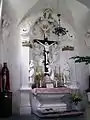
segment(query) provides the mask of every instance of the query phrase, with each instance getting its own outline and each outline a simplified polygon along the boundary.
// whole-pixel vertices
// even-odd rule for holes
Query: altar
[[[31,109],[32,113],[33,113],[39,117],[57,117],[62,116],[77,115],[83,115],[84,113],[84,105],[78,106],[78,109],[74,108],[73,110],[72,105],[72,100],[71,96],[72,90],[68,88],[62,87],[60,88],[36,88],[31,91],[31,97],[30,95],[31,105]],[[85,102],[85,100],[84,100],[80,102]],[[84,97],[85,99],[85,94]]]
[[[66,35],[68,39],[72,39],[74,38],[65,27],[66,26],[61,26],[60,21],[60,14],[57,14],[58,20],[53,17],[52,10],[53,9],[47,8],[43,11],[43,16],[40,17],[35,20],[32,26],[31,33],[32,31],[33,36],[31,42],[30,40],[26,40],[22,42],[22,46],[24,47],[28,47],[29,49],[29,57],[28,76],[28,89],[29,87],[30,91],[28,91],[27,96],[29,93],[29,97],[27,101],[29,100],[31,108],[31,112],[38,116],[39,117],[51,117],[62,116],[75,115],[79,115],[83,114],[85,109],[86,103],[86,94],[80,91],[79,85],[76,79],[75,74],[76,71],[71,69],[69,61],[70,59],[67,52],[63,61],[62,57],[65,51],[74,51],[74,47],[75,46],[71,45],[71,41],[69,41],[70,45],[66,44],[67,42],[63,46],[63,40],[61,36],[65,36]],[[25,30],[23,35],[26,37],[27,33],[26,35],[27,30]],[[71,75],[73,75],[74,72],[74,76],[72,79]],[[54,36],[52,39],[49,37]],[[74,67],[75,69],[75,63],[74,65],[73,63]],[[66,57],[67,54],[67,59]]]

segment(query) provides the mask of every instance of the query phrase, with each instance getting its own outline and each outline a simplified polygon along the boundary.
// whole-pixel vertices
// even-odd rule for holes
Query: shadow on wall
[[[90,11],[88,11],[86,16],[83,22],[83,28],[87,31],[89,28],[90,30]]]
[[[12,114],[19,114],[20,112],[20,90],[18,90],[12,94]]]

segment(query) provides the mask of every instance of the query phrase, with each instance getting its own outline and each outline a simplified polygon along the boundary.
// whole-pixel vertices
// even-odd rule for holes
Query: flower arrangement
[[[39,81],[43,79],[43,75],[42,72],[36,72],[35,77],[35,79]]]
[[[44,75],[42,72],[38,71],[36,71],[35,77],[35,81],[37,88],[40,87],[42,87],[42,83]]]
[[[74,93],[72,93],[72,100],[77,106],[78,102],[82,101],[82,95],[80,93],[76,92]]]
[[[36,70],[34,71],[36,71],[35,74],[35,79],[36,83],[38,83],[43,80],[44,75],[42,71],[42,69],[38,64],[37,62]]]

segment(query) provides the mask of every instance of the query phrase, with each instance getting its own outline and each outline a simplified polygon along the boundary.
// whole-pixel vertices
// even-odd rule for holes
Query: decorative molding
[[[10,25],[11,22],[5,14],[3,16],[2,15],[1,26],[3,29],[7,29]]]
[[[87,38],[89,38],[90,36],[90,28],[86,31],[85,36]]]
[[[25,41],[23,42],[28,41],[29,43],[30,39],[30,25],[28,21],[27,20],[23,22],[20,27],[20,35],[21,41]]]
[[[74,47],[70,46],[64,46],[62,49],[62,51],[74,51]]]
[[[3,40],[7,40],[9,38],[11,29],[10,30],[11,20],[12,19],[8,18],[8,17],[5,13],[3,16],[2,14],[1,27],[3,29],[1,29],[3,33],[2,36],[3,34]]]
[[[23,43],[22,41],[22,46],[28,47],[32,48],[33,47],[30,41],[28,42],[29,41],[24,41]]]
[[[23,91],[27,92],[28,90],[28,92],[32,90],[30,87],[21,87],[20,89],[21,93]]]
[[[85,34],[86,40],[85,38],[85,43],[87,47],[90,47],[90,30],[89,28]]]
[[[38,33],[44,36],[45,34],[45,37],[49,37],[50,35],[50,31],[58,24],[56,20],[57,19],[54,19],[53,15],[52,17],[53,12],[51,8],[46,8],[43,12],[43,16],[39,17],[35,22],[32,29],[33,29],[33,34],[37,36],[38,32],[40,32]]]

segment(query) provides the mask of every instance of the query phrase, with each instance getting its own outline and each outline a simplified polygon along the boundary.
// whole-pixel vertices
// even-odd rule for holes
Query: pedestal
[[[20,115],[30,115],[31,114],[31,110],[30,99],[30,93],[31,89],[29,88],[21,88],[20,91],[20,95],[21,99],[20,104]]]
[[[90,92],[87,93],[88,97],[88,102],[90,102]]]
[[[6,93],[1,92],[0,95],[0,117],[8,117],[12,115],[12,92],[4,92]]]

